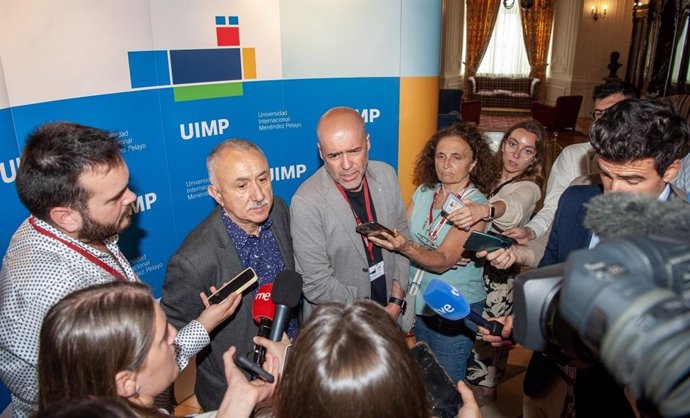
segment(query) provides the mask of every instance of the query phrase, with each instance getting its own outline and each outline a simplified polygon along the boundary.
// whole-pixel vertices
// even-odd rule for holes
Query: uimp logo
[[[195,138],[201,138],[222,135],[230,125],[230,120],[222,118],[224,119],[216,119],[208,121],[199,121],[188,123],[179,124],[180,131],[180,135],[183,140],[189,140]]]
[[[366,109],[358,110],[358,111],[361,115],[365,123],[373,123],[376,119],[380,117],[381,113],[380,109],[374,108],[368,108],[370,109]]]
[[[152,206],[157,200],[157,195],[154,193],[149,193],[142,195],[138,195],[135,200],[131,205],[132,209],[135,214],[141,212],[150,210]]]
[[[17,171],[19,167],[20,161],[20,157],[15,157],[17,158],[11,159],[6,162],[0,162],[0,177],[4,183],[8,184],[14,182],[16,179]]]
[[[197,29],[208,35],[215,31],[216,44],[209,43],[202,48],[192,49],[182,45],[177,49],[128,51],[129,74],[132,89],[173,85],[174,100],[178,102],[237,96],[243,96],[243,80],[252,80],[257,79],[256,51],[254,47],[240,46],[240,16],[217,15],[208,17],[204,26]],[[206,36],[208,40],[213,36]]]
[[[273,167],[270,168],[271,180],[274,181],[287,180],[291,179],[300,178],[302,174],[306,172],[307,167],[303,164],[297,164],[295,165]]]

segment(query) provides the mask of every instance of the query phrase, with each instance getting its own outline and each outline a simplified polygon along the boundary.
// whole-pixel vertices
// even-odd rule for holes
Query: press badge
[[[370,281],[373,281],[380,277],[384,276],[384,262],[382,261],[370,267],[369,268]]]

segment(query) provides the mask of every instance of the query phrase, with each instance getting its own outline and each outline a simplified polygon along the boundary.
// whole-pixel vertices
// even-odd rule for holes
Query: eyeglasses
[[[520,148],[518,142],[512,138],[508,138],[504,143],[505,150],[511,153],[518,153],[519,158],[527,160],[534,157],[536,154],[536,150],[530,147],[526,147]]]
[[[430,251],[435,251],[438,247],[438,245],[433,241],[423,234],[419,232],[418,231],[415,235],[418,245]]]
[[[591,112],[590,113],[591,118],[595,121],[597,120],[604,114],[605,110],[606,109],[596,109]]]

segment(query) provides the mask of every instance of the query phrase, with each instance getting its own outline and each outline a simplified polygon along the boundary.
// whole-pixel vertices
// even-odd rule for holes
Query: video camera
[[[652,405],[660,416],[690,416],[690,235],[682,229],[688,226],[690,209],[684,205],[681,230],[670,231],[675,225],[666,225],[666,231],[651,226],[660,236],[644,231],[617,238],[604,239],[594,248],[572,252],[565,263],[537,269],[517,276],[514,289],[514,338],[528,349],[541,351],[557,359],[574,359],[587,362],[600,361],[619,383],[626,386],[637,399]],[[596,227],[587,226],[600,236],[604,236]],[[658,207],[653,207],[652,216],[658,216]]]

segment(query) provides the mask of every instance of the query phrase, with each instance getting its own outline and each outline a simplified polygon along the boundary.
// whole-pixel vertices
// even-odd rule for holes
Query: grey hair
[[[258,152],[265,160],[266,157],[262,150],[254,143],[244,139],[233,138],[225,140],[214,147],[207,158],[206,165],[209,178],[212,185],[217,185],[217,179],[215,173],[215,165],[220,153],[226,149],[232,149],[240,151],[253,151]]]

